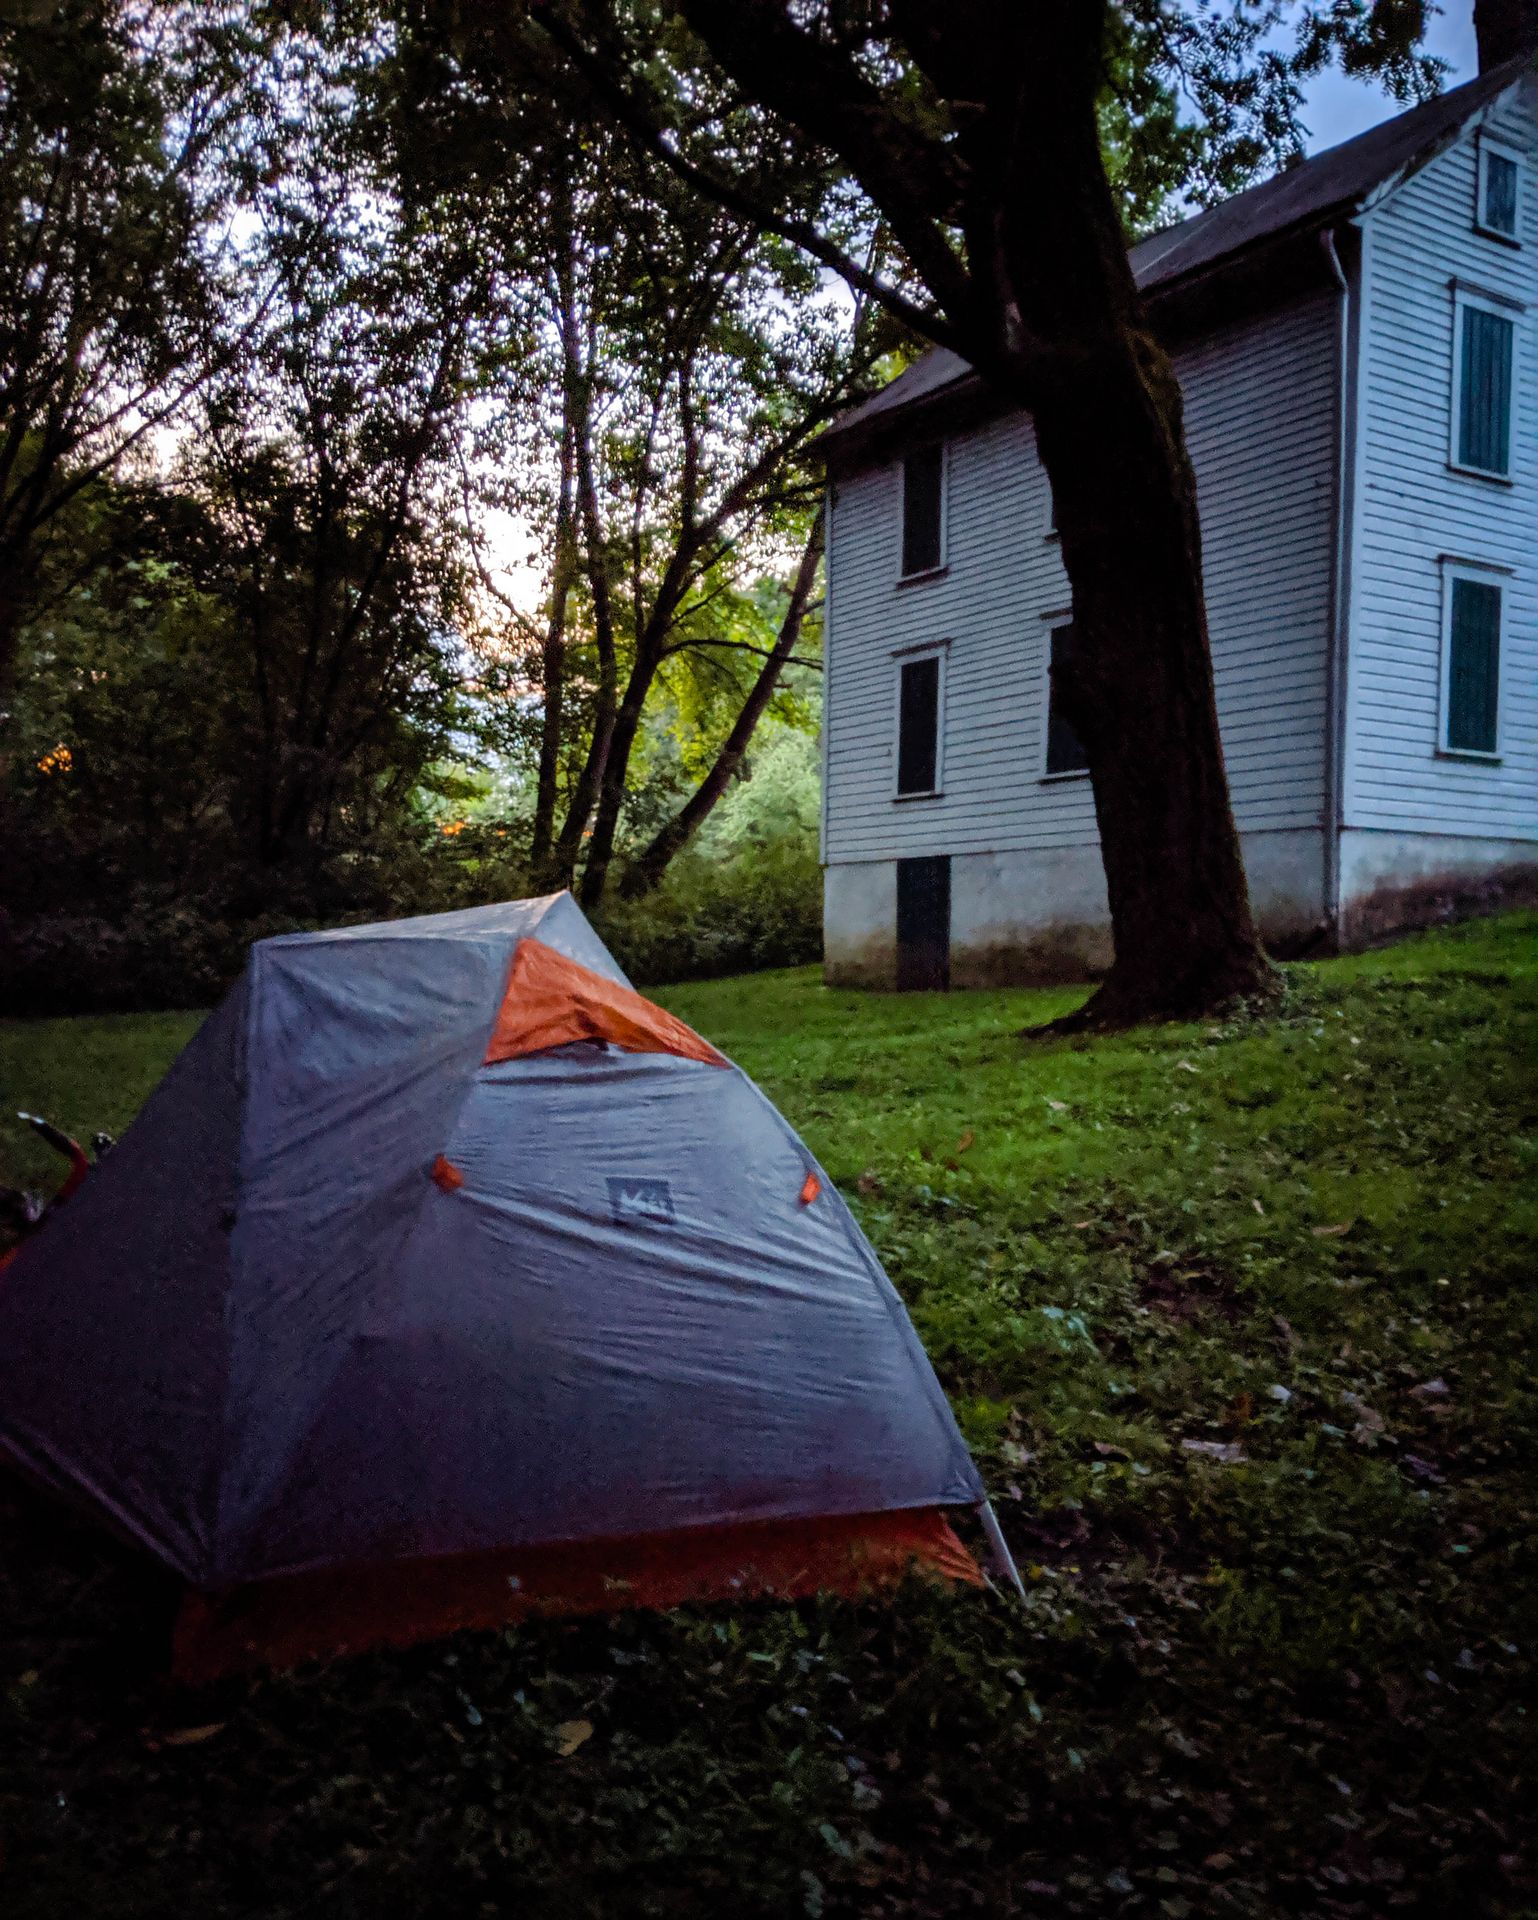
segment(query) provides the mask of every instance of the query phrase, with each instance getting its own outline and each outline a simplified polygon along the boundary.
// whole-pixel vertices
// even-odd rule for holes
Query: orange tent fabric
[[[465,1629],[493,1629],[542,1615],[562,1617],[832,1592],[856,1599],[894,1587],[911,1569],[977,1586],[983,1577],[941,1510],[928,1508],[857,1516],[702,1527],[636,1537],[493,1552],[285,1577],[248,1585],[219,1597],[188,1593],[177,1620],[173,1650],[173,1674],[187,1684],[202,1684],[228,1674],[389,1646],[403,1647]]]
[[[633,990],[578,964],[537,939],[526,937],[519,943],[485,1059],[487,1065],[581,1041],[603,1041],[629,1052],[670,1054],[723,1068],[730,1065],[726,1058],[680,1021]]]

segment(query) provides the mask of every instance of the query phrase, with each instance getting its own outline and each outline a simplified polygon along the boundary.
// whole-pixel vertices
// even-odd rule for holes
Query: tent
[[[257,942],[241,980],[181,1055],[124,1138],[0,1279],[0,1458],[87,1507],[186,1582],[175,1660],[188,1677],[556,1611],[881,1585],[917,1560],[953,1578],[979,1578],[945,1511],[984,1505],[983,1486],[907,1314],[847,1208],[790,1127],[744,1074],[686,1026],[633,991],[569,895]]]

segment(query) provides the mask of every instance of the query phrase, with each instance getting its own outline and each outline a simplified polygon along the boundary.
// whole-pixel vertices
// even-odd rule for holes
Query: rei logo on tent
[[[674,1213],[669,1184],[663,1179],[608,1177],[607,1184],[612,1214],[616,1224],[624,1226],[644,1221],[668,1225],[674,1222]]]

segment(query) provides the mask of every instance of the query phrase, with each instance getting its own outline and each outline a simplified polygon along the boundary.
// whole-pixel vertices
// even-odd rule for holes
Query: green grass
[[[1532,1916],[1538,1909],[1531,1813],[1538,1589],[1538,918],[1519,915],[1408,941],[1386,952],[1290,969],[1282,1016],[1089,1040],[1020,1041],[1018,1031],[1073,1004],[1067,992],[888,998],[829,992],[803,970],[658,993],[761,1081],[848,1195],[902,1292],[980,1458],[1028,1581],[1025,1603],[915,1589],[892,1608],[820,1604],[536,1627],[243,1684],[197,1711],[223,1730],[190,1748],[151,1747],[140,1728],[163,1716],[134,1636],[146,1606],[127,1563],[22,1506],[0,1577],[9,1692],[0,1706],[0,1810],[13,1913],[433,1915],[995,1914]],[[0,1025],[4,1104],[40,1106],[79,1129],[122,1124],[194,1024],[191,1016]],[[595,1733],[562,1759],[552,1729],[580,1716]]]

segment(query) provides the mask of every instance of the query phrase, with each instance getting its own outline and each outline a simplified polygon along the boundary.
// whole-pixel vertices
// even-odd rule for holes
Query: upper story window
[[[1518,150],[1482,137],[1478,145],[1478,160],[1476,226],[1486,233],[1514,242],[1520,239],[1519,229],[1522,173],[1522,155]]]
[[[943,442],[907,454],[902,464],[902,577],[907,578],[936,571],[944,564],[945,530],[945,446]]]
[[[1048,778],[1086,772],[1089,766],[1088,756],[1080,738],[1061,710],[1055,671],[1073,643],[1074,627],[1071,618],[1057,620],[1050,630],[1048,665],[1047,718],[1044,773]]]
[[[1455,295],[1454,357],[1451,461],[1458,468],[1489,477],[1509,478],[1516,312],[1510,307],[1460,288]]]
[[[937,795],[941,790],[941,759],[944,659],[943,650],[934,650],[900,660],[898,671],[897,754],[896,797],[907,798]]]
[[[1505,592],[1504,576],[1472,563],[1449,561],[1444,562],[1444,586],[1440,750],[1448,754],[1492,759],[1499,757],[1499,703]]]

